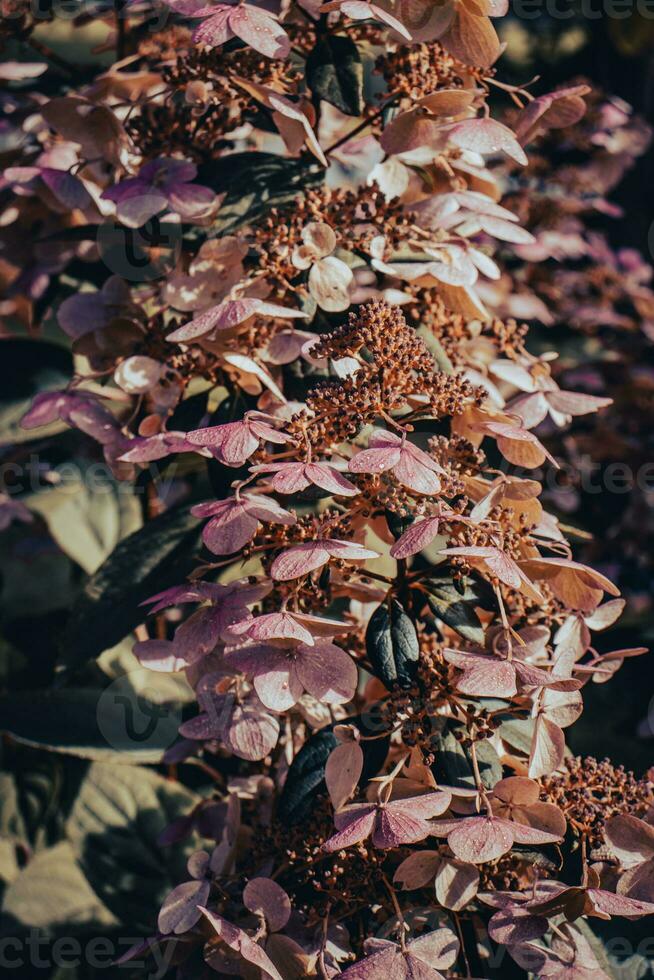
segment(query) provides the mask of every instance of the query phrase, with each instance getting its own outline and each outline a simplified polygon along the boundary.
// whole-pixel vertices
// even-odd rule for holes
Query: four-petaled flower
[[[451,801],[451,794],[444,790],[438,790],[424,795],[405,798],[387,802],[353,804],[336,813],[334,819],[337,832],[322,845],[322,850],[334,852],[360,842],[371,836],[374,846],[382,849],[422,841],[433,831],[431,819],[445,812]]]
[[[188,442],[196,446],[208,448],[219,461],[229,466],[237,467],[243,464],[259,447],[260,442],[271,442],[277,444],[283,444],[289,442],[289,437],[271,424],[275,420],[259,412],[247,412],[242,420],[190,431],[187,435]]]
[[[357,453],[348,463],[350,472],[376,474],[391,471],[399,483],[419,494],[437,494],[441,486],[439,475],[443,473],[442,467],[426,453],[407,440],[406,435],[400,436],[385,430],[376,430],[369,439],[368,448]]]
[[[172,158],[161,157],[142,166],[137,177],[127,178],[104,191],[102,197],[116,203],[116,215],[123,224],[132,227],[139,227],[168,207],[183,219],[193,221],[202,219],[210,214],[216,200],[216,195],[210,188],[192,183],[197,175],[197,167],[192,162]]]

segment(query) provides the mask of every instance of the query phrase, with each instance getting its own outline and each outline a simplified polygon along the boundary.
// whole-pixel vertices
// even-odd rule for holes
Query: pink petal
[[[560,766],[565,754],[565,737],[560,727],[545,717],[540,715],[536,722],[531,748],[529,766],[529,776],[536,778],[549,774]]]
[[[243,504],[235,501],[228,511],[219,517],[212,518],[205,527],[202,536],[203,541],[206,546],[213,554],[220,555],[234,554],[239,551],[253,538],[257,531],[258,523],[257,519],[249,514]]]
[[[378,812],[372,837],[373,843],[376,847],[384,849],[398,846],[404,844],[415,843],[425,839],[429,835],[431,828],[429,823],[419,817],[414,816],[406,810],[393,810],[387,807],[380,807]]]
[[[245,960],[261,970],[264,977],[273,980],[284,980],[278,970],[264,951],[247,933],[232,924],[216,913],[201,906],[200,911],[210,923],[218,937]]]
[[[415,521],[401,537],[395,542],[390,551],[391,556],[396,559],[405,559],[419,552],[428,546],[433,540],[437,536],[441,517],[433,517]]]
[[[477,118],[458,123],[449,131],[448,137],[451,143],[463,149],[482,154],[494,154],[498,152],[503,152],[518,163],[524,165],[528,163],[527,157],[512,131],[501,123],[489,118]]]
[[[432,882],[442,861],[440,852],[431,850],[420,850],[412,853],[405,859],[401,863],[395,871],[393,882],[405,889],[413,889],[425,887]]]
[[[353,542],[334,539],[327,539],[322,542],[323,546],[327,549],[332,557],[344,560],[363,560],[372,559],[380,557],[379,553]]]
[[[158,928],[161,933],[168,934],[172,933],[180,935],[191,930],[201,917],[201,912],[198,907],[204,905],[209,897],[211,886],[208,880],[192,881],[183,882],[175,888],[167,896],[159,913],[158,920]]]
[[[654,827],[638,817],[628,814],[619,814],[606,821],[604,833],[608,844],[612,851],[618,858],[624,867],[628,867],[633,864],[650,860],[654,855]]]
[[[308,463],[304,468],[304,472],[307,479],[313,484],[326,490],[335,495],[352,496],[357,495],[360,491],[337,470],[330,466],[324,463]]]
[[[342,828],[322,845],[322,850],[328,852],[334,852],[356,844],[368,838],[372,832],[376,817],[376,807],[372,805],[364,805],[362,814],[359,810],[351,815],[351,819],[341,821]],[[349,816],[345,810],[344,816]]]
[[[448,859],[442,861],[435,880],[435,892],[437,901],[445,907],[454,911],[460,911],[475,897],[479,884],[479,872],[474,865],[454,859]]]
[[[166,640],[159,640],[154,639],[137,642],[132,649],[142,666],[148,669],[159,672],[177,672],[185,668],[188,664],[184,657],[179,655],[173,642]]]
[[[600,889],[588,889],[588,896],[596,909],[611,916],[616,915],[632,920],[636,920],[646,915],[654,915],[654,903],[641,901]]]
[[[269,929],[274,932],[284,928],[291,914],[291,903],[289,897],[282,887],[269,878],[259,877],[250,880],[243,891],[243,903],[248,910],[256,914],[263,915],[267,921]]]
[[[250,704],[236,705],[230,721],[226,724],[223,736],[225,744],[238,757],[250,761],[258,761],[268,755],[276,745],[279,734],[279,723],[274,716]]]
[[[262,615],[245,624],[243,632],[252,639],[262,641],[272,639],[294,639],[311,646],[315,643],[312,634],[291,614],[284,612],[276,612]],[[227,633],[237,633],[233,627]]]
[[[355,692],[358,680],[358,670],[356,664],[348,654],[335,644],[323,640],[318,642],[312,647],[300,646],[297,651],[297,659],[295,663],[295,672],[304,689],[319,701],[328,704],[341,704],[351,700]]]
[[[254,680],[254,687],[262,703],[268,708],[275,711],[285,711],[294,706],[302,695],[304,690],[303,686],[295,676],[290,659],[284,658],[284,662],[272,663],[268,669],[260,669],[256,674]]]
[[[579,416],[595,412],[612,404],[614,399],[594,396],[559,390],[547,393],[547,402],[557,411],[567,415]]]
[[[458,826],[448,834],[448,844],[456,856],[464,861],[476,864],[484,863],[495,860],[510,850],[513,844],[513,835],[503,822],[487,817],[469,817],[460,821]]]
[[[441,481],[432,469],[417,461],[412,453],[402,449],[398,463],[393,468],[393,473],[400,483],[418,493],[431,495],[437,494],[441,486]]]
[[[193,41],[197,44],[204,44],[209,47],[213,47],[223,45],[234,36],[233,32],[230,28],[229,23],[229,15],[232,8],[223,6],[222,8],[216,7],[217,12],[195,28],[193,35]]]
[[[305,464],[299,463],[288,463],[278,467],[272,481],[272,485],[275,491],[286,494],[291,494],[299,492],[305,489],[309,486],[311,481],[307,477],[305,472],[306,468]],[[263,467],[260,471],[265,472]]]
[[[358,742],[351,741],[337,745],[329,755],[325,768],[325,780],[331,801],[335,810],[339,810],[351,797],[355,791],[362,773],[364,759],[363,752]]]
[[[400,451],[399,447],[384,449],[370,449],[361,451],[354,456],[348,463],[348,469],[354,473],[370,473],[375,474],[387,471],[396,465],[400,459]]]
[[[326,546],[326,542],[320,541],[302,543],[283,552],[273,561],[270,571],[272,579],[278,581],[288,581],[303,576],[324,565],[329,561],[330,553]]]
[[[241,494],[241,499],[246,510],[249,515],[256,517],[258,521],[288,525],[292,525],[296,523],[296,518],[294,514],[281,507],[274,498],[269,497],[262,494]]]
[[[166,340],[181,342],[191,340],[203,335],[214,329],[222,330],[236,327],[256,314],[285,318],[305,317],[307,315],[301,311],[287,308],[268,303],[256,298],[246,298],[237,300],[226,300],[204,312],[186,324],[167,336]]]
[[[512,834],[514,842],[521,844],[538,846],[537,845],[556,842],[561,840],[561,835],[537,828],[520,822],[506,821],[506,825]]]
[[[285,59],[290,54],[290,40],[280,25],[265,11],[248,4],[243,4],[232,11],[229,17],[229,23],[231,30],[247,44],[265,56],[276,59]]]
[[[405,813],[427,820],[440,815],[449,807],[452,795],[449,791],[439,790],[418,796],[404,798],[388,803],[386,809],[396,814]]]

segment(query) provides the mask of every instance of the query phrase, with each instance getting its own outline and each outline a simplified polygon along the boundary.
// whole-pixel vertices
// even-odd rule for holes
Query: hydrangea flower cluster
[[[592,921],[654,914],[654,785],[604,763],[573,758],[565,734],[582,713],[585,686],[606,681],[643,647],[598,652],[592,634],[610,628],[625,607],[616,584],[573,551],[561,512],[541,494],[546,472],[560,464],[562,439],[577,418],[605,413],[613,401],[597,378],[561,376],[553,349],[530,350],[527,321],[653,332],[649,269],[633,253],[616,255],[586,224],[588,211],[611,212],[606,196],[646,141],[626,106],[597,96],[581,82],[550,93],[504,83],[495,21],[507,12],[504,2],[384,5],[350,0],[259,5],[168,0],[169,22],[153,34],[148,0],[122,8],[115,25],[116,64],[87,83],[51,97],[21,84],[47,67],[16,62],[8,77],[20,84],[1,95],[6,111],[2,227],[5,330],[42,334],[52,313],[74,354],[74,373],[66,388],[39,392],[21,423],[30,436],[63,423],[96,442],[115,479],[147,488],[144,530],[179,512],[202,532],[136,614],[134,655],[154,680],[178,675],[193,693],[175,740],[160,759],[172,779],[199,768],[212,779],[210,795],[167,829],[165,842],[194,841],[186,871],[158,910],[158,930],[133,952],[172,947],[180,976],[383,979],[494,976],[505,953],[522,976],[580,978],[607,976],[593,942]],[[30,35],[28,7],[1,30]],[[7,520],[30,518],[8,499],[0,507]],[[597,293],[590,281],[609,270],[613,290]],[[565,164],[571,145],[585,163]]]

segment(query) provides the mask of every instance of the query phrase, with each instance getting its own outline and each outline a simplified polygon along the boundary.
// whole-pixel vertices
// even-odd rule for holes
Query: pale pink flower
[[[359,493],[358,488],[343,476],[335,466],[322,462],[284,462],[261,464],[252,467],[252,471],[258,473],[275,473],[271,483],[272,487],[277,493],[291,494],[298,493],[312,485],[317,486],[333,495],[353,496]]]
[[[586,111],[587,106],[582,97],[592,91],[588,85],[583,84],[564,88],[539,96],[528,103],[520,112],[516,123],[515,132],[520,142],[524,145],[548,130],[571,126],[582,118]]]
[[[418,493],[425,494],[437,494],[441,485],[438,475],[444,472],[441,467],[426,453],[408,441],[405,435],[400,437],[386,430],[376,430],[369,439],[368,449],[360,451],[350,460],[348,465],[351,472],[358,473],[371,473],[375,474],[390,471],[401,484]]]
[[[472,425],[472,430],[496,438],[498,449],[507,461],[515,465],[530,469],[536,468],[542,465],[547,458],[558,469],[557,462],[529,429],[520,424],[512,424],[500,421],[490,420]]]
[[[431,832],[437,836],[446,836],[448,844],[455,856],[463,861],[475,864],[480,864],[495,860],[510,850],[516,843],[534,846],[561,841],[561,835],[548,830],[543,830],[524,824],[487,814],[459,819],[448,819],[434,822]]]
[[[290,917],[292,909],[289,897],[285,890],[272,879],[264,877],[257,877],[249,880],[243,891],[243,904],[251,912],[265,919],[269,931],[274,932],[284,928]]]
[[[354,20],[377,20],[387,25],[407,40],[412,41],[411,35],[404,25],[385,9],[367,0],[330,0],[319,8],[319,13],[327,13],[334,10],[339,10],[348,17]]]
[[[290,438],[271,424],[275,420],[261,412],[247,412],[242,420],[190,431],[186,437],[191,445],[209,448],[214,456],[225,465],[236,467],[241,466],[259,448],[260,442],[271,442],[277,444],[286,444]]]
[[[524,941],[508,946],[508,951],[517,964],[527,972],[547,980],[611,980],[610,976],[600,964],[595,951],[585,935],[569,923],[563,922],[558,928],[558,934],[553,934],[551,947]]]
[[[78,292],[63,300],[57,310],[57,321],[66,334],[74,340],[96,330],[106,328],[114,317],[127,316],[134,312],[129,285],[118,276],[109,276],[100,290],[93,292]]]
[[[209,897],[211,888],[210,875],[210,855],[204,851],[198,851],[191,855],[186,866],[192,880],[177,885],[167,896],[159,912],[157,925],[159,933],[181,935],[189,931],[198,922],[202,914],[199,907],[205,904]]]
[[[227,299],[203,312],[167,336],[167,340],[173,342],[187,342],[206,335],[213,331],[229,330],[245,322],[253,316],[258,315],[286,319],[307,317],[304,312],[270,303],[258,298],[244,298],[240,299]]]
[[[243,607],[254,603],[265,597],[273,589],[271,584],[265,578],[253,583],[248,577],[225,584],[201,581],[173,586],[145,600],[141,605],[152,605],[149,614],[154,615],[167,608],[184,603],[209,601],[215,604],[227,604]]]
[[[191,443],[187,437],[187,433],[178,431],[165,431],[149,437],[136,437],[128,443],[129,448],[118,458],[123,461],[142,464],[159,460],[178,453],[191,452],[210,457],[210,452]]]
[[[320,308],[330,312],[340,312],[346,310],[351,303],[349,288],[353,280],[353,272],[347,264],[332,254],[337,245],[336,235],[331,226],[323,222],[309,222],[302,231],[303,244],[295,248],[292,255],[292,263],[300,270],[309,269],[308,283],[310,292]]]
[[[395,943],[384,939],[373,938],[365,941],[364,946],[366,957],[348,968],[342,974],[343,980],[444,980],[444,976],[438,970],[450,968],[455,962],[459,953],[459,941],[450,928],[444,927],[419,937],[407,943],[403,949]]]
[[[232,643],[247,639],[264,642],[279,640],[283,641],[294,640],[311,646],[315,645],[315,638],[332,637],[349,631],[355,628],[353,624],[286,610],[274,613],[268,613],[232,626],[225,631],[224,638],[227,642]]]
[[[531,429],[538,425],[549,415],[557,426],[562,427],[568,424],[573,416],[581,416],[596,412],[612,404],[613,400],[609,398],[561,390],[553,381],[548,388],[537,390],[535,384],[523,394],[518,395],[507,404],[506,410],[520,418],[526,428]]]
[[[354,560],[364,560],[380,557],[377,552],[352,542],[335,539],[318,539],[294,546],[280,553],[275,559],[270,570],[271,577],[278,581],[288,581],[305,575],[327,564],[331,558],[349,561]]]
[[[561,765],[565,752],[565,737],[562,730],[574,723],[583,711],[582,697],[578,690],[569,690],[545,689],[539,698],[530,751],[528,775],[535,778],[551,773]],[[556,664],[552,674],[557,672]]]
[[[302,356],[311,363],[317,363],[323,366],[327,366],[327,359],[322,359],[317,362],[310,357],[310,349],[319,340],[319,334],[293,329],[276,333],[262,353],[262,359],[268,363],[279,365],[289,364]]]
[[[312,645],[301,643],[282,647],[255,643],[227,651],[225,661],[227,665],[253,677],[254,687],[261,701],[266,707],[276,711],[284,711],[293,706],[305,691],[324,704],[342,704],[351,700],[356,689],[358,677],[357,667],[349,655],[339,647],[327,640],[319,640]]]
[[[469,547],[454,547],[441,550],[439,554],[450,556],[459,556],[466,559],[469,564],[479,569],[491,578],[496,578],[505,585],[523,592],[537,601],[543,601],[543,597],[527,576],[520,566],[508,555],[499,548],[492,546],[471,546]]]
[[[393,880],[403,888],[411,890],[426,887],[433,882],[437,900],[439,904],[454,911],[460,911],[476,896],[480,877],[478,869],[472,864],[450,857],[438,850],[424,850],[413,851],[397,868]]]
[[[337,832],[322,845],[322,850],[334,852],[360,842],[371,836],[374,847],[389,848],[424,840],[432,831],[431,819],[443,813],[451,803],[451,794],[443,789],[420,796],[410,797],[385,803],[364,803],[352,805],[336,813],[334,819]]]
[[[541,788],[535,780],[522,776],[509,776],[498,781],[493,787],[490,799],[494,816],[513,821],[545,831],[549,831],[563,837],[566,832],[566,820],[560,808],[553,803],[540,800]]]
[[[580,686],[580,682],[562,679],[540,668],[526,663],[518,658],[515,651],[512,659],[507,659],[499,655],[446,649],[444,655],[447,661],[463,672],[456,682],[457,689],[463,693],[473,696],[505,698],[514,696],[524,688],[551,687],[558,689],[574,689]]]
[[[199,608],[175,630],[174,640],[152,639],[136,643],[133,650],[143,666],[155,671],[172,672],[181,670],[195,663],[212,652],[219,642],[222,634],[230,625],[241,622],[250,616],[248,607],[267,595],[273,586],[265,580],[253,584],[246,578],[225,585],[203,582],[192,585],[175,586],[150,598],[143,605],[155,603],[149,613],[153,615],[172,606],[193,602],[210,603]]]
[[[228,921],[218,914],[204,907],[200,907],[200,911],[207,920],[220,940],[241,959],[259,971],[260,975],[268,980],[284,980],[281,975],[262,947],[246,932]]]
[[[585,877],[585,883],[579,886],[571,886],[558,882],[550,882],[550,895],[544,899],[535,898],[526,903],[526,908],[533,914],[556,915],[562,911],[571,922],[582,915],[608,920],[613,916],[620,916],[632,921],[654,913],[654,903],[635,899],[601,888],[599,875],[593,867],[587,867]]]
[[[168,208],[177,213],[185,220],[199,220],[208,216],[215,207],[217,202],[215,193],[208,187],[192,183],[197,175],[196,164],[175,158],[161,157],[144,164],[136,177],[126,177],[103,192],[102,197],[116,203],[116,215],[122,223],[130,227],[140,227],[158,213]]]
[[[268,755],[276,745],[279,734],[279,720],[263,706],[256,695],[252,694],[239,701],[232,692],[222,692],[219,688],[224,674],[208,674],[203,677],[197,690],[198,701],[202,710],[201,714],[183,723],[178,731],[185,738],[202,741],[218,740],[237,757],[251,761],[258,761]]]
[[[505,125],[491,118],[475,118],[456,123],[448,132],[449,142],[461,149],[484,155],[503,153],[521,165],[526,165],[528,161],[527,157],[512,131]]]
[[[260,522],[288,525],[296,524],[295,515],[284,509],[272,498],[259,494],[240,493],[239,495],[222,500],[195,505],[191,510],[194,515],[201,518],[210,517],[203,531],[203,540],[206,546],[213,554],[226,555],[238,552],[256,535]]]
[[[212,47],[223,45],[233,37],[238,37],[247,45],[269,58],[280,59],[286,58],[290,52],[290,41],[288,36],[271,13],[264,9],[245,3],[234,6],[225,2],[192,11],[189,16],[206,18],[195,30],[192,39],[197,43]]]
[[[601,631],[611,626],[623,612],[626,602],[622,599],[612,599],[597,608],[589,615],[578,612],[571,613],[564,621],[554,636],[554,646],[574,650],[576,661],[582,657],[590,645],[591,641],[591,631]]]

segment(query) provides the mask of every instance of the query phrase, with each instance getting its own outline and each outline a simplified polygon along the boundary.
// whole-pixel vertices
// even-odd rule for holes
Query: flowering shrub
[[[580,501],[543,488],[549,472],[577,453],[576,419],[615,411],[602,373],[557,360],[546,328],[561,324],[601,345],[609,329],[653,339],[650,269],[634,251],[613,252],[590,218],[616,210],[607,197],[649,137],[627,107],[578,82],[551,93],[503,82],[495,23],[507,5],[336,2],[257,5],[167,0],[165,25],[151,30],[152,6],[142,0],[99,15],[117,60],[74,87],[71,71],[42,43],[30,5],[13,4],[0,36],[32,44],[46,62],[6,61],[3,140],[3,345],[17,368],[44,353],[5,449],[16,466],[0,504],[1,526],[25,537],[36,519],[87,575],[60,630],[55,664],[44,688],[9,687],[2,721],[18,772],[25,745],[93,762],[67,804],[57,797],[67,828],[6,883],[5,915],[24,925],[22,902],[32,879],[62,877],[44,863],[58,847],[89,904],[87,923],[128,922],[145,935],[119,962],[152,957],[189,976],[404,978],[529,975],[552,978],[615,976],[595,926],[613,918],[635,920],[654,913],[654,785],[609,762],[572,756],[565,732],[581,716],[585,686],[606,681],[643,647],[598,652],[592,634],[612,627],[625,607],[615,583],[571,548],[567,518]],[[81,487],[61,504],[60,460],[98,461],[116,525],[108,535]],[[36,445],[48,488],[18,501],[13,480]],[[134,722],[136,708],[147,716],[145,743]],[[592,452],[595,418],[583,429]],[[149,879],[146,906],[137,879]]]

